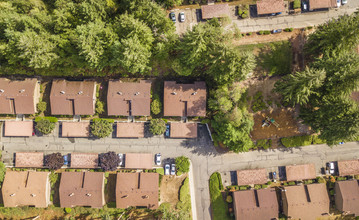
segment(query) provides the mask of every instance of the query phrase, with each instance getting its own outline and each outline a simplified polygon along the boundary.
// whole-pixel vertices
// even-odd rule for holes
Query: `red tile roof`
[[[216,4],[212,5],[202,5],[201,7],[202,15],[202,19],[208,19],[218,17],[216,18],[221,17],[229,16],[229,8],[228,4]]]
[[[170,137],[173,138],[197,138],[197,123],[170,123]]]
[[[146,207],[150,209],[158,209],[159,181],[159,173],[117,173],[116,192],[116,208],[127,208],[131,206],[136,207]]]
[[[285,7],[284,2],[283,0],[259,0],[261,1],[257,1],[257,14],[261,15],[265,14],[269,14],[283,12],[285,11]]]
[[[287,181],[294,181],[301,180],[314,179],[316,178],[316,174],[315,165],[313,164],[305,164],[301,165],[292,165],[286,166],[286,173]]]
[[[43,152],[17,152],[15,158],[15,167],[26,167],[39,168],[43,167],[44,156]]]
[[[90,122],[62,122],[62,137],[89,137],[90,135]]]
[[[38,103],[40,94],[39,89],[39,84],[37,83],[37,79],[32,79],[28,78],[24,80],[16,80],[12,81],[8,79],[4,78],[0,78],[0,114],[35,114],[36,110],[36,104]]]
[[[350,180],[346,181],[337,181],[335,184],[335,204],[336,208],[340,211],[345,212],[359,216],[359,181],[357,180]]]
[[[2,196],[5,208],[6,207],[29,206],[33,206],[43,208],[47,207],[50,202],[50,191],[49,172],[42,172],[24,171],[20,172],[16,171],[6,171],[4,182],[2,186]]]
[[[241,170],[237,171],[237,184],[240,185],[260,184],[263,184],[268,182],[268,178],[266,169],[264,168],[262,169],[257,169],[245,170]]]
[[[144,135],[145,123],[141,123],[137,122],[136,123],[120,122],[121,123],[117,123],[117,126],[116,137],[123,138],[139,138],[144,137]]]
[[[75,81],[57,80],[53,80],[52,85],[50,97],[51,111],[51,115],[93,115],[95,112],[96,90],[95,86],[95,82],[91,81]]]
[[[21,137],[28,137],[32,136],[33,130],[33,121],[5,121],[4,127],[5,126],[4,136]]]
[[[151,169],[153,166],[154,157],[153,156],[151,153],[126,153],[125,156],[125,168],[132,169]]]
[[[193,84],[178,84],[173,81],[164,81],[164,116],[206,116],[206,86],[205,82],[196,82]]]
[[[130,108],[131,110],[131,116],[146,116],[150,115],[151,86],[151,81],[142,80],[138,83],[128,82],[123,82],[119,80],[113,80],[109,82],[107,99],[108,115],[117,115],[130,116]]]
[[[71,160],[70,162],[71,168],[97,168],[98,166],[98,154],[96,153],[71,153]]]
[[[279,211],[277,198],[275,189],[273,187],[268,189],[255,190],[239,191],[233,192],[233,199],[234,213],[236,217],[236,220],[269,220],[277,218],[279,215]]]
[[[61,177],[59,190],[60,202],[60,206],[63,207],[88,206],[94,208],[102,208],[105,203],[104,192],[104,172],[62,172]]]
[[[357,160],[338,161],[338,166],[339,174],[340,176],[355,175],[359,174],[359,160],[355,159]]]
[[[337,0],[309,0],[309,10],[321,9],[326,8],[333,8],[337,6],[336,1]]]

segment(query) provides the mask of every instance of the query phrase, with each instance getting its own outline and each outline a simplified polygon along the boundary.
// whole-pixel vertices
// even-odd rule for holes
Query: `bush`
[[[40,119],[42,120],[38,121],[35,127],[36,129],[37,130],[43,134],[49,134],[53,131],[55,127],[55,123],[51,122],[47,119]]]
[[[327,142],[324,140],[319,138],[318,135],[313,135],[313,138],[312,143],[315,144],[324,144]]]
[[[160,135],[165,133],[166,129],[166,124],[164,120],[160,119],[151,119],[150,122],[150,129],[149,127],[150,132],[154,135]]]
[[[93,120],[92,124],[90,125],[91,131],[91,133],[96,137],[101,138],[108,137],[113,131],[113,127],[111,122],[107,120],[101,119],[97,120]]]
[[[287,32],[292,32],[293,30],[293,28],[285,28],[284,31]]]
[[[96,114],[100,115],[100,114],[104,113],[105,109],[104,111],[104,103],[102,101],[98,100],[96,101],[95,110]]]
[[[248,189],[247,186],[240,186],[239,189],[239,190],[243,191],[241,190],[247,190]]]
[[[190,212],[191,210],[191,202],[190,193],[189,184],[189,180],[187,177],[183,182],[183,183],[180,189],[179,197],[179,201],[176,206],[177,209],[187,212]]]
[[[299,0],[294,0],[293,5],[293,9],[296,9],[301,8],[301,1]]]
[[[209,183],[210,198],[211,202],[212,213],[214,217],[214,219],[228,219],[227,216],[227,211],[228,207],[227,203],[223,200],[221,190],[223,190],[223,187],[220,173],[216,172],[210,176]]]
[[[39,117],[39,116],[35,118],[35,122],[38,122],[44,119],[47,120],[48,120],[53,123],[57,123],[58,121],[59,120],[55,117]]]
[[[263,32],[264,35],[268,35],[272,33],[268,30],[266,30]]]
[[[259,35],[263,35],[264,33],[264,31],[259,31],[258,33]]]
[[[335,193],[335,192],[332,188],[329,192],[330,195],[334,195]]]
[[[248,32],[247,35],[250,36],[252,35],[252,32]]]
[[[359,175],[354,175],[354,179],[355,179],[359,180]]]
[[[316,179],[318,183],[326,183],[326,180],[322,177],[317,177]]]
[[[176,167],[178,171],[185,172],[183,173],[189,172],[190,164],[190,162],[188,158],[184,156],[180,156],[182,157],[177,157],[175,160]]]
[[[260,188],[264,189],[268,187],[268,185],[264,184],[260,186],[262,187]]]
[[[59,178],[58,179],[59,175],[57,173],[51,172],[49,176],[51,187],[52,189],[54,187]]]
[[[118,155],[114,152],[106,152],[108,153],[104,153],[100,154],[99,159],[100,167],[105,171],[112,171],[116,170],[120,162],[120,159]]]
[[[152,101],[151,106],[151,112],[155,115],[157,115],[161,113],[162,108],[162,104],[158,95],[156,94],[155,94]]]
[[[232,203],[233,201],[233,200],[232,196],[228,195],[226,199],[227,204],[228,203]]]
[[[156,171],[156,173],[161,174],[159,175],[164,175],[164,169],[162,168],[157,168]]]
[[[261,185],[257,184],[254,186],[254,189],[258,189],[256,190],[261,189]]]
[[[281,142],[284,146],[288,148],[289,147],[295,147],[311,145],[312,144],[312,140],[313,136],[309,135],[306,135],[302,136],[298,136],[283,138],[281,138]]]
[[[297,184],[293,181],[287,183],[289,184],[287,185],[292,186]]]
[[[39,101],[41,102],[37,103],[37,112],[40,114],[46,111],[47,107],[47,103],[43,101]]]
[[[266,109],[266,105],[263,99],[263,97],[262,92],[258,91],[254,96],[253,98],[252,107],[252,111],[255,112],[260,111]]]
[[[52,170],[57,170],[61,168],[64,164],[64,159],[61,153],[53,153],[51,154],[45,155],[44,160],[44,166],[47,167]]]
[[[313,182],[313,180],[304,180],[304,182],[303,180],[304,184],[312,184]]]
[[[269,149],[272,145],[272,141],[271,139],[267,140],[268,139],[263,139],[261,140],[257,140],[256,145],[254,145],[258,148],[263,148],[264,150]]]
[[[6,170],[6,169],[5,165],[1,162],[0,163],[0,185],[3,181],[5,176]]]
[[[100,118],[95,118],[91,120],[93,121],[91,122],[93,122],[104,121],[102,120],[106,121],[110,123],[114,123],[114,119]]]
[[[176,173],[177,176],[181,176],[183,173],[184,172],[178,171]]]
[[[70,208],[64,208],[65,213],[69,214],[70,213],[72,212],[72,209]]]

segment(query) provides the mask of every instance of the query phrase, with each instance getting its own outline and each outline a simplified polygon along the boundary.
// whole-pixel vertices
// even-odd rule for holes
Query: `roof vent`
[[[75,193],[70,193],[69,195],[70,197],[75,195],[73,194]]]
[[[192,93],[192,95],[196,95],[197,94],[197,90],[196,92]]]
[[[33,197],[36,197],[36,194],[29,194]]]
[[[9,195],[12,197],[16,195],[15,193],[14,193]]]
[[[61,94],[65,94],[65,91],[60,91]]]
[[[18,92],[21,93],[25,92],[25,89],[23,89]]]
[[[140,94],[140,92],[136,92],[135,94],[136,96]]]
[[[117,92],[118,95],[122,95],[122,92],[118,91],[120,92]]]
[[[171,94],[176,95],[177,93],[176,92],[172,92]]]
[[[91,196],[91,194],[89,193],[87,193],[86,196]]]
[[[146,199],[148,199],[150,197],[147,195],[142,196]]]
[[[2,89],[0,89],[0,92],[3,93],[5,91]]]
[[[82,92],[84,91],[79,91],[78,93],[79,95],[84,93]]]

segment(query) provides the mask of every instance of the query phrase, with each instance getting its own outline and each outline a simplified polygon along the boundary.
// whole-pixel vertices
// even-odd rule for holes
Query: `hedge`
[[[223,190],[223,187],[220,173],[216,172],[210,176],[209,183],[210,198],[211,202],[212,213],[213,219],[224,219],[222,220],[230,219],[227,213],[228,207],[227,203],[223,200],[221,190]]]
[[[272,145],[272,141],[270,138],[269,140],[265,139],[260,139],[262,140],[258,140],[256,141],[256,145],[254,145],[258,148],[263,148],[264,150],[269,149]]]
[[[98,118],[94,118],[93,120],[92,118],[92,122],[94,122],[104,120],[109,122],[110,123],[114,123],[114,119],[99,118]]]
[[[35,117],[35,122],[38,122],[44,119],[44,120],[48,120],[53,123],[57,123],[58,121],[59,120],[55,117],[43,117],[37,116],[39,117]]]
[[[305,135],[303,136],[297,136],[291,137],[281,138],[281,142],[284,146],[288,148],[291,147],[295,147],[311,145],[312,144],[313,136],[309,135]]]

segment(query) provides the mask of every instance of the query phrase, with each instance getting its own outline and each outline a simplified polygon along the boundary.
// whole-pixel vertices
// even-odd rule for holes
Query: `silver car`
[[[184,22],[185,20],[185,16],[184,12],[180,12],[179,15],[179,20],[180,22]]]
[[[120,162],[119,161],[119,166],[122,166],[123,164],[123,154],[119,153],[118,155]]]
[[[164,174],[166,175],[170,175],[170,164],[165,164],[164,170]]]
[[[176,168],[175,164],[172,164],[171,167],[171,175],[175,175],[176,173]]]
[[[156,153],[155,159],[156,165],[161,165],[161,155],[159,152],[157,155]]]

